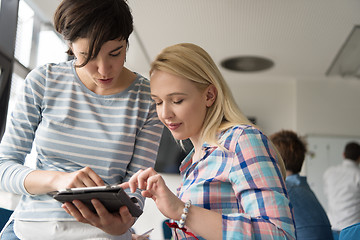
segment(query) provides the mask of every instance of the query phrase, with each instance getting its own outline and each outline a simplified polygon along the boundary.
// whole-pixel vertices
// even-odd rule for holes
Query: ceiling
[[[326,73],[354,27],[360,24],[360,0],[303,0],[299,1],[289,0],[180,0],[128,0],[133,13],[135,31],[130,40],[130,46],[126,63],[129,68],[140,73],[147,74],[149,67],[149,63],[164,47],[181,42],[190,42],[200,45],[209,52],[231,86],[231,82],[249,78],[284,79],[326,79]],[[274,60],[274,65],[271,69],[253,73],[240,73],[225,69],[220,66],[221,61],[229,57],[234,57],[239,55],[261,56]],[[52,15],[60,0],[31,0],[42,13],[43,17],[51,21]]]

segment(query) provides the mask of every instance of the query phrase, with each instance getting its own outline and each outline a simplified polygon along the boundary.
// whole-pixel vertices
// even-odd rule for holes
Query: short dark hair
[[[294,173],[300,173],[305,157],[307,150],[306,144],[304,140],[294,132],[289,130],[283,130],[278,132],[271,135],[270,138],[273,143],[278,150],[285,163],[285,168],[290,171]]]
[[[359,159],[360,155],[360,145],[356,142],[350,142],[346,144],[344,152],[344,157],[351,160],[356,161]]]
[[[57,8],[54,15],[54,26],[57,32],[61,34],[65,40],[71,43],[80,38],[89,38],[89,49],[87,59],[79,66],[85,66],[89,61],[97,56],[103,44],[108,41],[118,39],[125,40],[128,44],[128,39],[133,30],[133,19],[130,8],[125,0],[63,0]],[[73,53],[69,47],[68,54],[73,56]]]

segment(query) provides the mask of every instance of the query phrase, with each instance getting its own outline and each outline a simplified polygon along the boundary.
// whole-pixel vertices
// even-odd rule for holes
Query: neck
[[[286,175],[287,177],[291,175],[295,175],[294,174],[292,171],[288,170],[286,170]]]
[[[202,144],[198,139],[198,138],[191,137],[190,139],[193,145],[194,149],[194,153],[192,157],[192,161],[194,162],[199,160],[201,156],[202,148]]]

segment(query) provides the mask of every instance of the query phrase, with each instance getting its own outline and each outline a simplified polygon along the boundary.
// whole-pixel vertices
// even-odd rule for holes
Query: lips
[[[109,78],[105,79],[97,79],[100,81],[111,81],[112,79],[113,78]]]
[[[167,126],[169,130],[173,131],[180,127],[181,125],[181,123],[170,123],[165,125]]]
[[[97,80],[101,83],[105,83],[104,84],[112,82],[113,79],[111,78],[107,78],[105,79],[99,79]]]

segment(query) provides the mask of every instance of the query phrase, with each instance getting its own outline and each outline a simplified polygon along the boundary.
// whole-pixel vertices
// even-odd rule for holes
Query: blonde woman
[[[176,222],[170,225],[175,228],[173,233],[175,239],[296,239],[292,212],[284,181],[285,171],[282,159],[267,137],[256,127],[252,125],[237,107],[230,91],[216,65],[206,51],[194,44],[184,43],[165,48],[152,63],[150,74],[151,96],[155,103],[159,119],[171,132],[174,138],[180,140],[190,139],[194,148],[183,161],[180,167],[182,181],[176,196],[169,190],[161,176],[151,168],[139,171],[122,187],[130,187],[131,191],[142,189],[142,195],[153,199],[161,213]]]

